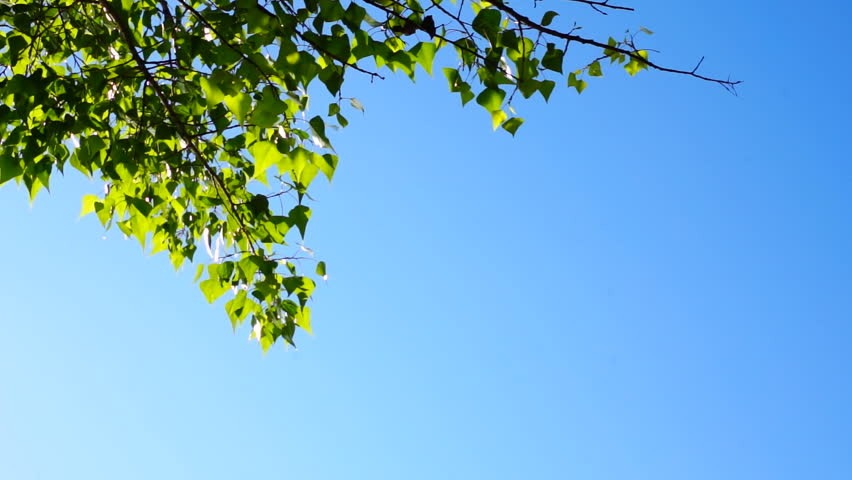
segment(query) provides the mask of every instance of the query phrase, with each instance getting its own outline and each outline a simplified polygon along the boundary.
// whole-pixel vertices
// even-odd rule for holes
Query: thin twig
[[[564,33],[542,25],[534,21],[508,6],[501,0],[495,0],[491,3],[495,8],[514,17],[519,22],[525,24],[529,27],[552,36],[579,43],[606,49],[623,54],[640,63],[659,71],[684,75],[719,84],[732,93],[736,93],[735,86],[743,82],[741,81],[724,80],[705,76],[696,73],[696,69],[690,70],[683,70],[664,67],[648,60],[641,56],[635,51],[631,51],[617,46],[613,46],[591,39],[571,34]]]

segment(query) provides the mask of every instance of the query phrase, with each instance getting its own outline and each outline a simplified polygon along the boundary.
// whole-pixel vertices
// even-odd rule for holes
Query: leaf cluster
[[[510,106],[514,96],[549,98],[559,82],[582,93],[588,77],[603,76],[603,60],[622,66],[630,75],[651,68],[705,78],[695,73],[659,67],[634,45],[633,36],[600,42],[577,35],[578,26],[558,26],[559,12],[547,11],[536,21],[500,1],[343,0],[35,0],[0,3],[0,185],[12,180],[25,186],[32,198],[69,167],[104,183],[104,193],[83,198],[82,214],[94,213],[105,228],[116,228],[153,252],[167,251],[175,268],[196,260],[200,290],[211,303],[228,294],[225,308],[234,328],[247,321],[264,350],[279,340],[293,345],[296,328],[311,331],[309,301],[316,284],[303,270],[310,264],[318,277],[326,278],[326,263],[316,261],[304,243],[311,212],[308,188],[319,175],[331,182],[339,161],[327,132],[348,125],[347,111],[365,109],[357,99],[342,95],[347,74],[366,75],[377,80],[394,71],[415,79],[418,67],[431,75],[439,54],[450,91],[458,94],[463,105],[473,100],[489,114],[493,125],[514,135],[523,122]],[[601,56],[572,69],[565,66],[570,43],[593,47]],[[572,0],[599,10],[629,10],[602,2]],[[318,115],[309,100],[326,97],[333,99]],[[212,263],[197,262],[198,249],[210,252]],[[731,87],[737,83],[704,78]]]

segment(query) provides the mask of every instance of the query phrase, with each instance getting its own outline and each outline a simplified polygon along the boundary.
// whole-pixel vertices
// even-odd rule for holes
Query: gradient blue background
[[[461,109],[441,78],[422,77],[416,86],[398,78],[372,85],[360,78],[344,91],[361,99],[368,112],[333,138],[343,160],[332,187],[319,186],[307,243],[329,264],[330,280],[317,291],[314,304],[315,337],[301,335],[299,351],[274,348],[265,358],[244,328],[234,335],[220,305],[208,306],[187,269],[175,275],[165,255],[149,257],[117,231],[102,232],[94,216],[78,220],[81,195],[101,188],[72,173],[29,207],[25,192],[10,184],[0,191],[2,213],[0,302],[0,479],[521,479],[852,479],[852,163],[850,69],[846,53],[852,9],[847,2],[826,2],[815,8],[798,2],[636,2],[638,15],[615,15],[609,29],[586,11],[587,34],[643,25],[658,32],[644,44],[664,51],[655,59],[688,69],[705,54],[704,72],[746,79],[737,98],[698,80],[645,72],[632,79],[612,68],[580,96],[561,87],[548,106],[535,101],[516,104],[527,121],[517,137],[491,132],[489,117],[478,107]]]

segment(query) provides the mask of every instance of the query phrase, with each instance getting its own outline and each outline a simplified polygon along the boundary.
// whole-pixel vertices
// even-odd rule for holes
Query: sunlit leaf
[[[276,144],[268,141],[260,141],[250,147],[249,151],[254,159],[254,172],[251,178],[256,179],[265,179],[267,169],[272,166],[278,164],[285,156],[278,151]]]
[[[96,204],[100,202],[100,198],[95,195],[88,194],[83,197],[82,202],[82,207],[80,215],[82,217],[90,213],[94,212],[96,208]]]
[[[496,88],[485,88],[476,98],[477,103],[485,108],[487,111],[491,112],[500,111],[505,94],[504,91]]]
[[[243,122],[251,108],[251,97],[245,93],[238,93],[237,95],[225,97],[225,103],[230,111],[233,113],[239,122]]]

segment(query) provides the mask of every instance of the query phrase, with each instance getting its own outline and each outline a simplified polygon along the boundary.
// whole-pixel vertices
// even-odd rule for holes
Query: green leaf
[[[212,304],[229,289],[229,285],[216,279],[211,279],[203,280],[199,285],[208,302]]]
[[[315,135],[316,139],[320,141],[320,146],[324,148],[332,149],[331,144],[326,134],[325,127],[325,123],[321,116],[317,115],[310,119],[308,123],[311,127],[312,133]]]
[[[517,130],[521,125],[523,123],[523,119],[516,117],[509,119],[502,124],[502,128],[514,136]]]
[[[547,11],[542,18],[541,22],[539,23],[543,26],[549,26],[552,22],[555,17],[559,15],[557,12],[553,11]]]
[[[310,334],[312,334],[312,330],[310,310],[308,307],[303,307],[300,308],[299,312],[296,316],[296,320],[299,327],[303,329]]]
[[[552,92],[556,85],[554,81],[548,80],[544,80],[540,82],[539,91],[542,96],[545,100],[545,101],[549,101]]]
[[[298,229],[302,238],[304,239],[306,227],[311,215],[311,210],[306,206],[302,205],[298,205],[289,211],[288,217],[291,224],[296,226]]]
[[[541,61],[541,65],[545,68],[560,73],[563,71],[563,62],[564,52],[556,47],[555,49],[555,44],[549,43],[547,46],[547,50]]]
[[[225,103],[230,111],[232,112],[240,123],[244,122],[251,108],[252,98],[247,94],[241,92],[236,95],[225,97]]]
[[[311,163],[317,166],[321,172],[325,175],[329,182],[331,182],[338,162],[338,157],[331,154],[327,154],[321,155],[314,153],[311,158]]]
[[[247,205],[253,216],[258,217],[266,215],[269,210],[269,199],[265,195],[259,194],[253,194]],[[276,243],[280,242],[279,239]]]
[[[249,147],[249,152],[254,159],[254,172],[251,179],[259,179],[265,183],[267,169],[283,160],[284,156],[278,149],[276,144],[268,141],[260,141]]]
[[[505,94],[503,90],[495,88],[485,88],[476,98],[477,103],[482,106],[488,111],[492,113],[500,111]]]
[[[582,93],[582,91],[586,88],[587,84],[584,80],[577,78],[576,73],[570,73],[568,80],[568,86],[575,88],[578,94]]]
[[[80,211],[80,217],[84,217],[89,214],[95,211],[95,205],[100,202],[101,199],[96,195],[83,195],[83,207]],[[100,205],[103,206],[103,204]]]
[[[251,116],[251,122],[261,127],[268,128],[273,127],[279,124],[280,115],[287,111],[287,107],[285,103],[278,98],[277,91],[270,87],[266,87]]]
[[[283,279],[282,283],[289,295],[290,294],[295,294],[298,298],[301,305],[304,306],[315,288],[315,284],[311,278],[300,276],[294,276]]]
[[[463,83],[460,77],[458,70],[454,68],[447,67],[442,70],[448,82],[448,85],[451,92],[457,92],[460,84]]]
[[[15,157],[10,150],[5,150],[0,156],[0,186],[11,179],[19,177],[24,172],[20,165],[20,160]]]
[[[219,86],[214,83],[205,77],[200,77],[200,84],[206,96],[206,100],[208,105],[213,105],[217,104],[221,102],[225,99],[225,95],[219,87]]]
[[[430,75],[432,75],[432,67],[437,48],[435,44],[430,42],[421,42],[414,47],[411,51],[415,56],[418,64]]]
[[[499,110],[491,112],[492,118],[492,126],[494,130],[495,130],[502,125],[504,121],[508,118],[507,114],[502,110]]]
[[[323,261],[319,261],[316,267],[316,272],[323,280],[327,280],[326,263]]]
[[[630,57],[630,61],[624,66],[625,70],[632,76],[636,75],[640,71],[648,68],[646,63],[640,60],[648,58],[647,51],[639,50],[634,53],[642,59],[637,59],[634,57]]]
[[[250,4],[245,14],[249,33],[262,33],[268,29],[274,23],[274,17],[264,9],[261,9],[256,3],[252,5]]]
[[[468,84],[468,88],[460,92],[461,101],[463,106],[465,105],[472,100],[473,100],[474,96],[473,92],[470,89],[470,88]]]
[[[203,264],[199,264],[197,268],[196,274],[193,281],[196,282],[200,279],[203,273],[205,265]]]
[[[343,82],[343,69],[335,65],[330,65],[319,72],[319,77],[328,90],[333,95],[337,95],[340,91],[341,86]]]
[[[472,28],[477,32],[488,38],[494,38],[496,33],[500,30],[500,21],[502,16],[500,11],[492,8],[484,8],[478,12],[472,23]]]
[[[589,65],[588,72],[590,76],[595,77],[599,77],[603,76],[603,75],[600,63],[596,61]]]
[[[226,311],[231,321],[232,327],[235,330],[244,320],[249,313],[253,310],[251,307],[255,303],[248,299],[245,290],[239,290],[235,298],[227,302],[225,306]]]

